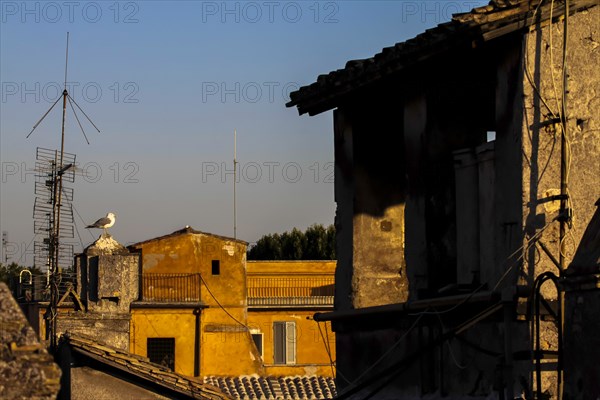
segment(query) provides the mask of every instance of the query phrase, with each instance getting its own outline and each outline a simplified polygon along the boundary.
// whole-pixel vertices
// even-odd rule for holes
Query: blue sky
[[[59,148],[61,108],[56,107],[28,140],[25,136],[61,93],[64,75],[66,31],[70,32],[68,91],[101,130],[100,135],[84,122],[89,146],[68,109],[65,151],[76,154],[80,172],[73,186],[78,232],[72,240],[78,251],[100,234],[82,228],[111,210],[117,213],[117,223],[110,231],[119,242],[127,244],[166,234],[187,225],[212,233],[233,236],[233,131],[237,128],[237,156],[240,168],[237,189],[237,237],[252,243],[264,234],[306,227],[314,223],[333,224],[335,209],[332,178],[333,143],[331,111],[315,117],[298,116],[296,109],[285,108],[289,91],[314,82],[318,75],[343,67],[347,60],[370,57],[385,47],[412,37],[430,27],[450,19],[452,13],[468,11],[486,1],[188,1],[115,1],[29,2],[1,0],[0,5],[0,154],[2,168],[0,198],[0,229],[9,233],[8,260],[31,265],[33,245],[34,164],[36,147]]]

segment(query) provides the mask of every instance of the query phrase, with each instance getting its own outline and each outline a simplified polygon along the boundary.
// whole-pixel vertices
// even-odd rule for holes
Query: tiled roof
[[[234,242],[245,245],[249,243],[239,239],[224,236],[201,231],[195,229],[189,226],[183,228],[168,234],[138,242],[127,246],[130,250],[134,249],[140,246],[140,245],[173,237],[181,235],[190,234],[196,234],[205,235],[217,238],[226,241]]]
[[[148,358],[140,356],[102,344],[91,338],[79,334],[65,333],[62,337],[71,347],[75,351],[102,363],[134,375],[138,377],[195,399],[214,400],[231,400],[231,398],[222,392],[216,387],[202,382],[193,378],[172,372],[169,368],[150,362]]]
[[[236,399],[243,400],[311,400],[332,399],[337,395],[334,379],[330,377],[314,376],[263,377],[255,376],[229,377],[217,377],[212,376],[204,378],[204,382],[218,387],[225,393]]]
[[[409,68],[442,54],[448,54],[460,49],[470,49],[490,40],[500,37],[537,23],[549,20],[552,12],[553,19],[564,14],[564,0],[558,0],[553,2],[542,0],[493,0],[486,6],[475,8],[470,13],[455,14],[451,21],[439,25],[409,40],[384,49],[371,58],[349,61],[344,68],[319,76],[315,83],[305,86],[290,94],[291,101],[286,104],[288,107],[297,106],[300,114],[315,115],[336,107],[342,98],[360,89],[364,89],[381,80],[405,71]],[[570,0],[570,11],[574,13],[598,5],[599,0]]]
[[[59,391],[61,371],[58,366],[39,341],[36,334],[29,324],[7,286],[0,281],[0,399],[54,399]]]

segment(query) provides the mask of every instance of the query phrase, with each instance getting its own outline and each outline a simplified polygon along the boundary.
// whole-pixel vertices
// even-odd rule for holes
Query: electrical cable
[[[230,312],[226,310],[214,295],[210,289],[206,282],[203,278],[202,274],[199,274],[200,278],[207,290],[211,296],[222,310],[233,320],[246,329],[246,331],[250,332],[250,328],[246,325],[233,316]]]
[[[446,343],[448,347],[449,353],[453,362],[458,369],[463,370],[467,368],[471,363],[469,363],[465,365],[460,364],[457,359],[452,348],[450,340],[452,338],[449,338],[446,342]],[[444,324],[441,318],[441,314],[436,314],[437,317],[441,327],[443,331],[447,331],[447,329]]]
[[[520,260],[524,258],[526,252],[530,247],[534,245],[537,240],[542,234],[551,224],[552,222],[556,221],[556,217],[555,219],[548,223],[529,239],[528,238],[527,242],[514,252],[507,258],[507,261],[523,249],[523,253],[519,256],[500,278],[494,286],[493,291],[495,291],[503,280],[505,279],[508,274]]]
[[[338,394],[338,397],[345,394],[359,385],[361,379],[367,374],[389,355],[412,331],[418,324],[423,315],[419,315],[408,329],[407,331],[403,333],[401,337],[383,354],[372,364],[365,370],[342,392]]]
[[[320,321],[316,321],[320,335],[321,338],[323,342],[330,361],[331,371],[333,376],[335,377],[337,368],[338,367],[334,366],[334,362],[332,357],[330,348],[328,344],[328,337],[326,341],[326,339],[322,332],[320,325]],[[346,380],[346,378],[342,376],[344,375],[338,373],[347,383],[351,383],[350,381]],[[327,326],[325,326],[325,331],[327,331]]]

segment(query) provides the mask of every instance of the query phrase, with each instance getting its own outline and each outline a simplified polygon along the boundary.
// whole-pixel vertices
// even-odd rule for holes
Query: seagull
[[[93,228],[100,228],[104,230],[104,233],[107,233],[107,229],[113,226],[116,220],[116,216],[114,213],[110,212],[104,217],[99,219],[94,223],[90,225],[86,226],[86,229]]]

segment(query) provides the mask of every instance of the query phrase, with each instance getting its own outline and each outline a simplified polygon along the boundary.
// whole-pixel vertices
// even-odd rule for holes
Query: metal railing
[[[188,274],[168,274],[146,273],[142,275],[142,300],[154,302],[199,302],[201,299],[201,281],[200,274],[196,273]]]
[[[273,276],[269,277],[249,277],[247,282],[248,298],[248,306],[303,306],[326,305],[333,305],[334,287],[334,276],[302,277],[282,277]]]

